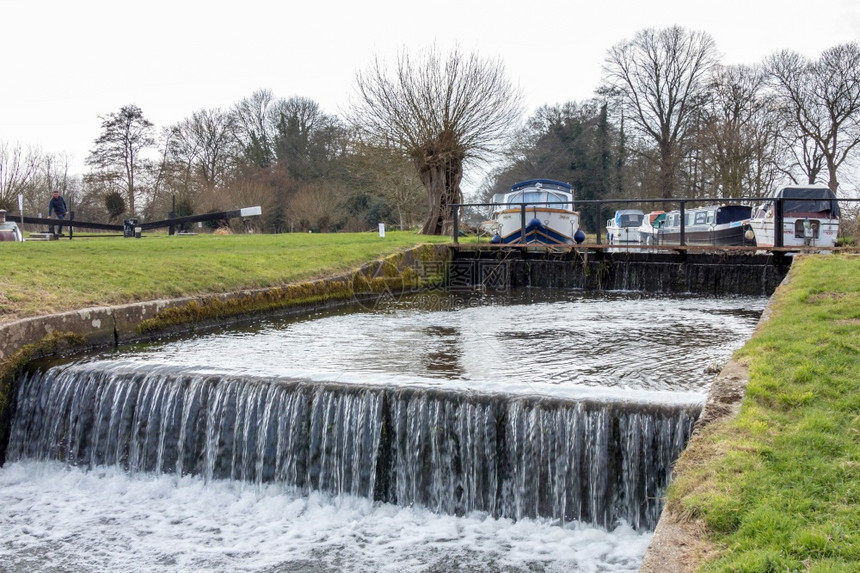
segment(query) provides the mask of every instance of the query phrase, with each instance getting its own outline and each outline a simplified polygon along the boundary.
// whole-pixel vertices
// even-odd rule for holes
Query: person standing
[[[67,212],[67,207],[64,198],[55,190],[49,203],[48,216],[50,218],[53,211],[59,221],[57,228],[57,235],[62,235],[62,224]],[[50,225],[49,232],[54,235],[54,227]]]

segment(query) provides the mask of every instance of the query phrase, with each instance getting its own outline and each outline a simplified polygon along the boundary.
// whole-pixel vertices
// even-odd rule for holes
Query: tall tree
[[[803,167],[810,183],[815,181],[816,176],[822,167],[826,167],[828,174],[828,185],[835,194],[839,185],[837,170],[850,156],[860,144],[860,44],[853,42],[839,45],[824,51],[818,60],[811,61],[796,53],[788,51],[780,52],[766,59],[766,66],[773,84],[786,110],[791,117],[798,132],[797,144]]]
[[[85,163],[98,171],[91,176],[122,181],[128,204],[128,209],[131,214],[136,214],[135,196],[138,191],[137,182],[139,173],[143,166],[142,152],[156,143],[152,133],[153,124],[143,116],[141,109],[135,105],[129,105],[121,108],[119,112],[100,117],[102,133],[95,141],[95,145]]]
[[[390,71],[378,60],[366,71],[357,75],[358,102],[353,105],[351,120],[375,145],[392,144],[411,160],[427,193],[430,212],[422,229],[423,234],[447,234],[452,230],[453,222],[451,205],[462,202],[461,180],[466,162],[487,160],[496,154],[521,115],[521,93],[507,80],[502,62],[483,59],[476,55],[465,56],[456,48],[445,59],[434,48],[415,58],[404,52],[399,55],[394,69]]]
[[[311,99],[302,97],[293,97],[287,100],[281,100],[274,106],[273,113],[277,118],[273,137],[275,158],[279,162],[284,162],[292,177],[298,181],[309,182],[331,177],[341,156],[342,142],[345,138],[345,131],[337,118],[324,114],[318,103]]]
[[[663,198],[672,198],[676,191],[678,171],[686,142],[693,132],[697,111],[704,101],[705,79],[716,62],[716,49],[713,41],[707,33],[690,31],[676,26],[660,30],[646,29],[637,33],[632,40],[623,41],[610,49],[603,67],[604,81],[601,92],[618,98],[623,115],[642,139],[656,147],[656,156],[645,155],[657,164],[659,169],[659,188]]]
[[[611,188],[611,180],[615,175],[612,169],[612,141],[614,134],[607,121],[606,108],[594,100],[580,104],[569,102],[559,106],[544,106],[538,109],[517,134],[507,152],[507,164],[495,172],[495,184],[487,188],[484,198],[488,201],[493,194],[508,190],[512,182],[535,178],[550,178],[573,184],[576,199],[585,200],[607,198]],[[597,223],[596,209],[591,206],[583,206],[581,224],[587,228],[593,228]]]

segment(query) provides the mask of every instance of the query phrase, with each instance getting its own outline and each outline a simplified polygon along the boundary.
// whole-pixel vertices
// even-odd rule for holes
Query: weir
[[[758,254],[668,253],[616,252],[538,247],[489,248],[485,245],[463,245],[453,250],[448,269],[446,287],[453,290],[478,288],[501,291],[513,288],[568,288],[592,291],[609,291],[614,290],[669,293],[689,293],[722,295],[733,294],[770,296],[787,274],[793,257]]]
[[[653,530],[661,512],[661,493],[668,482],[671,465],[685,446],[701,408],[699,404],[664,405],[592,400],[573,401],[522,395],[459,393],[440,389],[312,382],[304,380],[190,374],[162,369],[156,372],[93,369],[85,363],[30,371],[20,383],[7,453],[9,460],[54,460],[87,468],[113,464],[128,471],[200,475],[207,480],[228,479],[359,496],[406,506],[419,505],[437,512],[458,515],[480,512],[503,518],[545,517],[561,523],[580,519],[611,530],[622,520],[639,530]]]

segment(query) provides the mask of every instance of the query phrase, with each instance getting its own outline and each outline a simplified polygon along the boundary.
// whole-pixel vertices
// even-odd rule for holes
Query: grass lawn
[[[680,516],[704,519],[718,554],[703,565],[704,571],[860,571],[860,255],[832,255],[800,257],[793,263],[788,284],[779,289],[772,300],[773,315],[734,357],[750,366],[750,380],[740,414],[733,420],[712,424],[686,449],[676,468],[678,475],[669,492],[668,507]]]
[[[140,239],[113,237],[76,237],[72,240],[12,242],[0,243],[0,321],[87,307],[280,285],[293,281],[327,276],[354,269],[362,264],[422,243],[448,243],[451,238],[420,235],[413,232],[388,231],[383,239],[376,233],[289,234],[267,235],[223,235],[203,234],[190,236],[146,235]]]

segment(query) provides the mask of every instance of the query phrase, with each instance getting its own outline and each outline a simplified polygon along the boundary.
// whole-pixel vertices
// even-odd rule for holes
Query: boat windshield
[[[742,221],[751,217],[751,207],[740,205],[727,205],[719,208],[717,212],[716,224],[727,224],[738,221]]]
[[[617,227],[637,227],[641,225],[644,218],[644,214],[640,212],[636,213],[624,213],[620,212],[616,214],[615,220]]]
[[[505,203],[511,205],[516,204],[539,205],[543,205],[548,207],[565,209],[570,207],[570,197],[565,194],[556,192],[541,190],[529,190],[510,193],[505,197]]]

